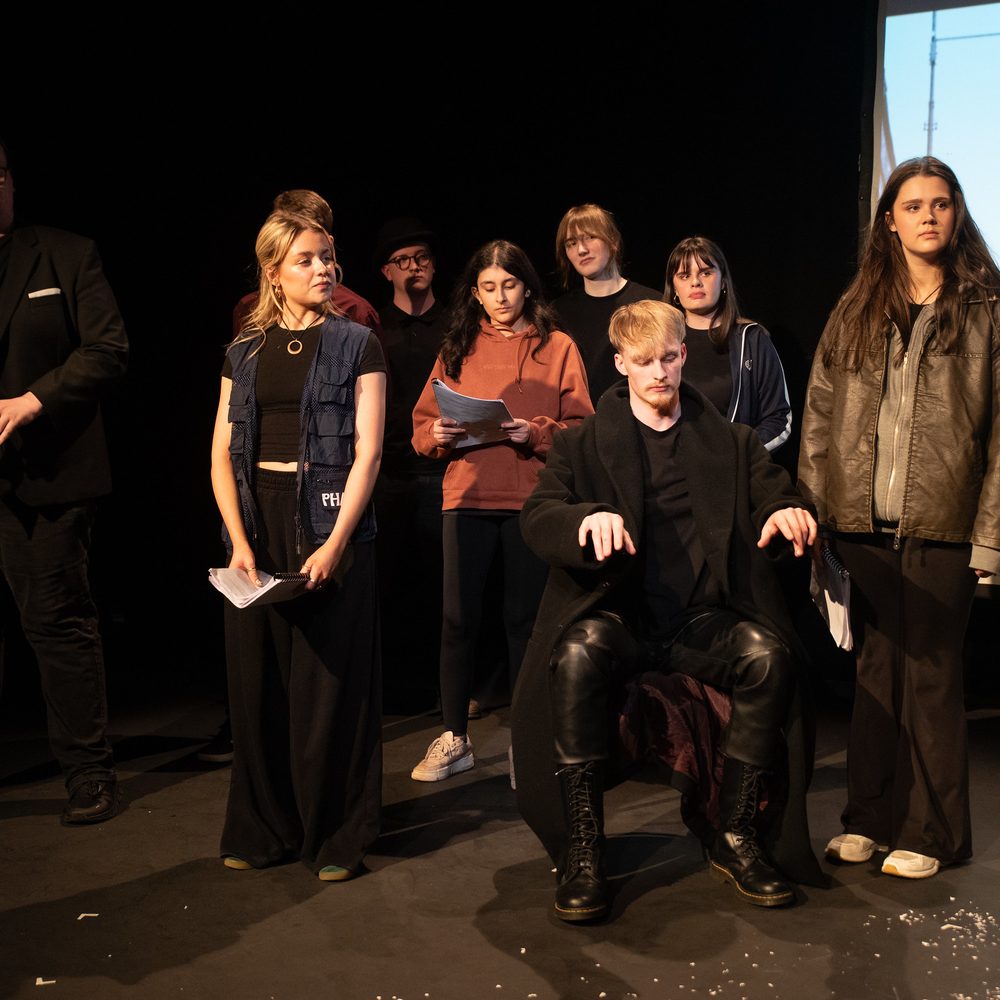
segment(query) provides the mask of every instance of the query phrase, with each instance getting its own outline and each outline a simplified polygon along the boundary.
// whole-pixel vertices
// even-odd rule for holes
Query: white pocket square
[[[28,298],[33,299],[51,296],[60,295],[62,294],[62,290],[57,287],[51,287],[37,290],[28,293]]]

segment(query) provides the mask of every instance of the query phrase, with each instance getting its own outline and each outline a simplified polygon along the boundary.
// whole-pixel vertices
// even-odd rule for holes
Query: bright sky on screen
[[[937,38],[934,80],[934,127],[931,137],[931,153],[954,169],[963,187],[970,210],[997,259],[1000,254],[1000,32],[1000,2],[938,11],[934,32]],[[928,116],[931,81],[932,16],[931,12],[890,17],[886,20],[884,62],[889,139],[895,163],[928,153]]]

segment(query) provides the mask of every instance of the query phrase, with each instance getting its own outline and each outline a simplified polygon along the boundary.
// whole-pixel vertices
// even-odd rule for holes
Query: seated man
[[[779,535],[791,542],[797,557],[816,542],[817,524],[783,470],[772,462],[752,429],[729,423],[695,390],[682,385],[684,323],[680,313],[664,303],[643,301],[621,307],[612,317],[609,331],[618,371],[628,379],[606,392],[592,418],[557,436],[536,489],[524,508],[520,522],[526,541],[552,568],[515,699],[512,721],[519,806],[560,866],[555,911],[563,920],[580,921],[604,916],[609,904],[602,863],[604,766],[609,757],[608,712],[614,689],[639,671],[679,672],[731,693],[733,714],[721,746],[726,758],[720,795],[720,828],[710,849],[710,870],[752,904],[775,907],[793,901],[793,890],[769,859],[756,827],[763,774],[785,760],[786,746],[801,740],[793,634],[765,548]],[[810,753],[803,751],[796,767],[789,761],[789,796],[774,837],[795,876],[818,881],[805,823],[804,796]],[[562,836],[545,812],[556,794],[550,774],[553,748],[564,811]]]

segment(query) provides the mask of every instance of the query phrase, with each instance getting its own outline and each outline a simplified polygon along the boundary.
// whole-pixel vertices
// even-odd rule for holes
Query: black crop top
[[[300,443],[300,408],[305,379],[318,347],[321,324],[297,333],[303,344],[301,352],[295,355],[288,353],[287,346],[294,334],[282,327],[274,326],[267,331],[263,348],[259,351],[256,384],[256,396],[259,416],[258,441],[258,462],[294,462],[298,460]],[[386,370],[382,349],[375,334],[370,332],[362,356],[358,376]],[[221,376],[232,379],[232,365],[227,353]]]

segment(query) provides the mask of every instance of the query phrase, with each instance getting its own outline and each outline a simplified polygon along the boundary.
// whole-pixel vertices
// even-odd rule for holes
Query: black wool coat
[[[638,561],[623,551],[598,564],[589,545],[582,549],[577,538],[581,521],[597,511],[619,512],[637,548],[643,545],[643,475],[639,431],[630,407],[626,382],[619,383],[603,396],[593,417],[557,435],[538,483],[521,514],[521,528],[527,544],[552,567],[516,688],[512,709],[512,736],[519,809],[554,861],[560,866],[567,839],[555,769],[548,677],[551,654],[566,629],[599,604],[614,607],[615,594],[625,589]],[[772,512],[792,506],[808,508],[783,469],[772,461],[752,428],[727,422],[696,389],[681,385],[683,426],[677,452],[689,489],[694,519],[712,575],[721,583],[726,606],[780,635],[803,663],[805,658],[792,626],[773,566],[774,552],[788,545],[775,538],[767,551],[756,548],[761,528]],[[784,726],[789,758],[789,799],[783,811],[772,819],[764,836],[775,861],[787,876],[812,885],[824,882],[810,844],[804,798],[812,772],[813,740],[812,714],[804,711],[800,688]]]

